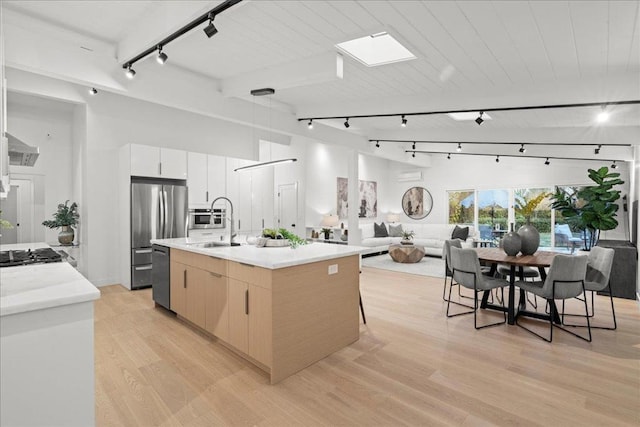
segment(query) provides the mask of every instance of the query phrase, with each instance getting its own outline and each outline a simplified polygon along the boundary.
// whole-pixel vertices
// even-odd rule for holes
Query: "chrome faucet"
[[[212,201],[210,211],[211,209],[211,215],[213,215],[213,207],[217,200],[226,200],[230,206],[230,215],[229,219],[230,223],[230,246],[238,246],[241,244],[233,241],[237,235],[235,232],[234,226],[233,205],[229,198],[221,196],[216,198]]]

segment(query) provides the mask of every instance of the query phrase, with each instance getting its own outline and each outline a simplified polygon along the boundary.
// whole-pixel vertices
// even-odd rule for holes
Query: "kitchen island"
[[[357,340],[359,336],[359,275],[360,247],[313,243],[292,249],[288,247],[257,247],[252,245],[213,247],[203,247],[202,240],[183,238],[155,240],[151,243],[170,247],[170,308],[182,319],[215,337],[224,345],[265,371],[273,384],[278,382]]]
[[[95,425],[94,383],[93,312],[93,301],[99,298],[100,292],[66,261],[1,268],[0,273],[0,373],[0,425]],[[48,247],[43,243],[0,246],[2,251],[34,249]]]

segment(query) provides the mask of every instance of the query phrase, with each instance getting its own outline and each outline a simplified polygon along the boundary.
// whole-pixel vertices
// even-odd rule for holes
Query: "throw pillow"
[[[374,237],[388,237],[388,231],[383,221],[379,226],[377,223],[374,223]]]
[[[389,229],[388,233],[389,237],[402,237],[403,230],[401,224],[395,225],[389,224]]]
[[[464,241],[468,238],[469,232],[469,227],[460,227],[456,225],[453,231],[451,238],[454,239],[459,239]]]

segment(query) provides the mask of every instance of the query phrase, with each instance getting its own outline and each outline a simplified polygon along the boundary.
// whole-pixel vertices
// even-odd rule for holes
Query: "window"
[[[509,191],[504,188],[499,190],[484,190],[478,191],[478,228],[481,239],[486,239],[501,238],[508,227],[509,211]]]
[[[474,213],[475,209],[475,190],[467,190],[465,191],[449,191],[448,194],[449,215],[448,213],[449,224],[466,224],[473,225],[475,221],[475,217]]]
[[[514,230],[518,230],[522,226],[528,222],[540,232],[540,247],[551,247],[551,235],[552,213],[550,196],[552,191],[550,188],[534,189],[524,188],[526,189],[518,189],[514,190],[514,209],[515,225]]]

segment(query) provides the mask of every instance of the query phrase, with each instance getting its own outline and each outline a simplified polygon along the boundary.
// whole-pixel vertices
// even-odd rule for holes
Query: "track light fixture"
[[[88,90],[88,93],[93,96],[94,94],[95,96],[98,92],[96,88],[93,87]]]
[[[402,127],[406,127],[407,125],[407,118],[406,120],[405,115],[402,115],[401,125]]]
[[[546,165],[550,165],[550,161],[548,157],[547,157],[544,163]]]
[[[347,117],[344,123],[344,127],[347,128],[351,127],[350,126],[349,122],[349,118]]]
[[[597,148],[594,149],[594,154],[598,155],[599,153],[600,155],[600,151],[602,146],[600,145],[598,145]]]
[[[498,163],[500,162],[499,155],[497,155],[495,160],[497,164]]]
[[[207,36],[209,38],[213,37],[218,31],[216,27],[214,26],[213,22],[215,15],[211,14],[210,12],[208,17],[209,21],[208,25],[203,30]]]
[[[380,146],[379,141],[376,141],[376,147],[379,148]]]
[[[521,153],[525,153],[526,151],[526,147],[525,149],[524,144],[521,144],[521,148],[520,146],[519,151]]]
[[[611,164],[611,169],[617,169],[618,167],[618,165],[617,165],[615,160],[614,159],[612,166]]]
[[[481,125],[483,123],[484,119],[482,119],[483,111],[480,111],[479,114],[478,118],[475,119],[475,122],[479,125]]]
[[[414,158],[416,157],[415,152],[412,153],[412,154],[413,159]]]
[[[447,159],[450,160],[451,159],[451,155],[449,152],[447,155]]]
[[[231,7],[241,2],[243,0],[225,0],[216,6],[175,31],[152,46],[141,52],[123,63],[122,68],[126,70],[127,76],[132,79],[136,72],[131,68],[136,62],[147,57],[157,51],[158,53],[156,60],[162,64],[168,59],[167,55],[162,53],[162,48],[179,37],[200,26],[204,23],[208,21],[208,25],[204,29],[205,34],[210,38],[218,32],[213,23],[214,18]]]
[[[552,159],[583,161],[593,162],[594,158],[580,157],[550,156],[529,155],[513,154],[497,154],[485,152],[479,153],[473,153],[465,152],[465,153],[458,154],[462,156],[480,156],[491,157],[495,156],[496,163],[499,163],[500,157],[515,158],[521,159],[525,158],[536,159],[545,159],[544,165],[549,165],[551,160]],[[447,159],[449,159],[451,154],[445,151],[411,150],[405,150],[405,153],[416,153],[427,154],[442,155],[447,154]],[[603,162],[612,162],[611,168],[618,167],[618,163],[626,160],[618,158],[616,159],[608,158],[610,159],[602,159]]]
[[[168,57],[162,50],[162,45],[158,45],[158,54],[156,58],[156,61],[160,64],[162,65],[167,61]]]
[[[131,64],[127,64],[125,74],[127,78],[132,79],[134,78],[136,74],[135,70],[131,67]]]
[[[412,145],[412,149],[415,150],[416,148],[416,142],[414,141]]]
[[[462,148],[461,143],[458,143],[458,145],[456,149],[457,152],[461,152],[462,150]]]
[[[313,129],[313,119],[310,119],[308,123],[308,129]]]

